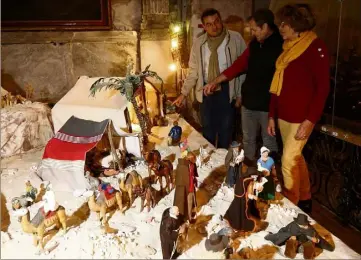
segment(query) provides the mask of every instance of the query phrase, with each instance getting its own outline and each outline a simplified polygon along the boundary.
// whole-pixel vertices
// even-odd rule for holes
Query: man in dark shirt
[[[204,94],[207,95],[213,93],[217,85],[224,81],[228,81],[242,73],[247,73],[246,79],[242,87],[241,93],[242,103],[242,120],[243,140],[245,155],[251,161],[255,161],[256,143],[256,139],[259,126],[261,126],[263,145],[267,147],[271,152],[278,152],[278,149],[275,137],[268,135],[267,131],[270,96],[269,90],[275,70],[275,64],[278,57],[282,52],[283,40],[278,31],[277,27],[274,23],[274,14],[268,9],[260,9],[255,12],[250,21],[251,32],[254,38],[250,43],[248,47],[234,63],[214,80],[204,87]]]

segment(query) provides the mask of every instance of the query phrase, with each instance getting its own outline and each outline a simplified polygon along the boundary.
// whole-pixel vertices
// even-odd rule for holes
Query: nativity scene
[[[2,15],[1,86],[1,258],[12,259],[272,259],[359,259],[361,253],[358,236],[361,227],[359,161],[361,143],[360,134],[360,37],[359,28],[361,4],[356,0],[341,1],[281,0],[172,1],[164,0],[110,0],[36,1],[4,2]]]

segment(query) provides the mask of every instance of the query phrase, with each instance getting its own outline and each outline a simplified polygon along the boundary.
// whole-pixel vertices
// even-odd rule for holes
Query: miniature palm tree
[[[96,92],[102,90],[103,88],[108,89],[112,89],[116,90],[120,92],[120,94],[125,95],[126,99],[131,102],[133,106],[138,120],[141,128],[142,136],[142,143],[146,144],[148,140],[147,135],[150,131],[151,126],[148,111],[145,111],[145,114],[141,113],[140,109],[136,101],[136,97],[139,93],[144,83],[144,80],[148,77],[156,78],[157,80],[161,81],[161,85],[163,90],[163,81],[157,74],[157,73],[149,70],[150,64],[140,74],[136,75],[130,75],[130,66],[128,66],[127,76],[123,79],[115,78],[101,78],[92,84],[90,91],[90,95],[94,97]]]

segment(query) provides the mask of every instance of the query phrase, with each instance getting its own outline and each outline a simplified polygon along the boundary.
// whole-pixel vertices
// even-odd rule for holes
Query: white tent
[[[91,97],[89,89],[94,82],[100,78],[98,77],[90,78],[86,76],[81,76],[73,87],[52,109],[52,118],[54,125],[54,132],[56,133],[67,121],[70,117],[74,116],[81,119],[90,120],[97,122],[100,122],[106,119],[111,119],[114,127],[119,136],[124,137],[124,142],[120,142],[120,145],[124,144],[127,152],[139,157],[141,157],[141,154],[139,132],[129,133],[127,130],[127,122],[125,114],[127,108],[130,103],[126,99],[126,98],[114,90],[103,90],[95,94],[95,97]]]

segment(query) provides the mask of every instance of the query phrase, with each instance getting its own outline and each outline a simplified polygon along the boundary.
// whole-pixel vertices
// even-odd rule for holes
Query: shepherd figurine
[[[196,176],[197,178],[198,176],[196,162],[195,164],[196,159],[195,155],[191,152],[189,152],[185,159],[178,159],[178,165],[176,171],[174,201],[174,206],[178,207],[180,214],[185,220],[188,220],[192,223],[194,220],[192,213],[195,209],[197,205],[196,200],[196,187],[198,187]]]
[[[170,131],[168,135],[168,146],[171,146],[178,145],[181,139],[182,133],[182,128],[178,125],[178,121],[174,121],[173,124],[173,126]]]
[[[258,171],[262,172],[267,180],[267,182],[264,186],[264,187],[263,191],[259,194],[259,197],[265,200],[274,200],[275,198],[276,185],[274,184],[278,183],[275,167],[275,163],[273,159],[274,158],[269,157],[269,152],[271,151],[267,148],[263,146],[260,151],[261,155],[257,162],[258,170]]]
[[[227,169],[227,174],[226,183],[229,187],[233,187],[239,177],[239,174],[242,169],[242,163],[244,159],[244,152],[239,143],[235,141],[233,141],[229,149],[225,159],[225,165]]]

